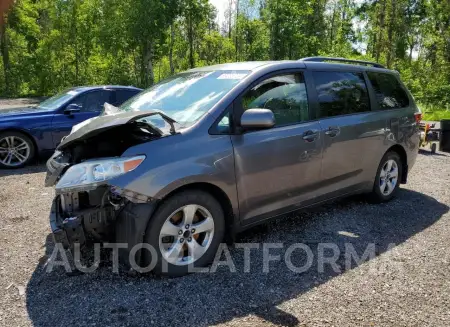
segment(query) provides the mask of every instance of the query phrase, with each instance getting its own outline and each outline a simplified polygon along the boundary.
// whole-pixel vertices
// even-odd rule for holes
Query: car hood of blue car
[[[42,109],[38,107],[33,107],[29,106],[31,107],[15,108],[8,109],[2,110],[0,110],[0,121],[5,119],[8,120],[12,119],[25,117],[30,116],[35,116],[48,114],[52,114],[54,112],[47,110],[49,109]]]

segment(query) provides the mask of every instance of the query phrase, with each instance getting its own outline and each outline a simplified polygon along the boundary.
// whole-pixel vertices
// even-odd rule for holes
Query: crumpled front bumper
[[[55,243],[61,243],[64,249],[73,250],[76,243],[80,243],[80,247],[84,245],[103,228],[114,226],[110,229],[105,229],[113,233],[105,233],[105,238],[95,237],[101,242],[114,242],[127,245],[119,250],[119,258],[121,263],[129,265],[129,255],[132,248],[144,241],[144,236],[148,222],[156,207],[156,202],[141,204],[137,204],[129,202],[119,211],[115,211],[112,207],[94,208],[82,210],[77,212],[76,216],[64,218],[60,203],[62,197],[58,195],[53,201],[49,217],[51,229]],[[134,261],[140,263],[142,259],[141,255],[141,251],[137,251]]]
[[[65,249],[72,248],[75,243],[85,244],[86,240],[85,232],[82,223],[82,217],[77,217],[63,218],[60,211],[60,198],[58,195],[53,201],[49,217],[50,225],[55,243],[61,243]]]
[[[70,166],[69,159],[66,155],[58,151],[54,151],[56,152],[48,160],[46,165],[47,167],[47,172],[45,182],[46,187],[52,186],[56,184],[59,178],[65,169]]]
[[[110,241],[113,239],[112,226],[116,218],[116,212],[112,206],[108,206],[96,208],[97,207],[77,211],[73,216],[64,218],[60,208],[60,196],[56,196],[53,201],[50,213],[49,220],[55,243],[61,243],[65,249],[73,248],[74,244],[79,243],[81,246],[85,244],[88,239],[96,239],[99,241]]]

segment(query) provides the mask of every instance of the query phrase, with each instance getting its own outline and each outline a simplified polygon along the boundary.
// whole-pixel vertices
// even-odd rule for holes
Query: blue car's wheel
[[[23,134],[18,132],[11,131],[7,132],[0,133],[0,168],[20,168],[28,164],[33,158],[35,154],[35,148],[33,143],[29,137]]]

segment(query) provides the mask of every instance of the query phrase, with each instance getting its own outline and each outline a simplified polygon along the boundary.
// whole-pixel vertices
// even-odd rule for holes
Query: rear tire
[[[5,169],[15,169],[24,167],[32,161],[35,155],[35,148],[34,144],[30,138],[26,135],[22,133],[13,131],[9,131],[0,133],[0,168]]]
[[[380,163],[378,168],[374,182],[372,191],[369,195],[369,201],[373,203],[380,203],[389,201],[397,195],[400,183],[402,179],[402,163],[398,152],[390,151],[385,154]]]
[[[224,214],[220,203],[212,196],[204,191],[196,190],[190,190],[181,192],[169,198],[162,203],[151,218],[146,230],[144,241],[153,247],[156,251],[157,258],[152,258],[148,250],[143,251],[144,265],[148,266],[155,259],[157,264],[153,270],[156,274],[174,277],[186,275],[194,269],[207,266],[214,258],[218,248],[224,237],[225,229]]]

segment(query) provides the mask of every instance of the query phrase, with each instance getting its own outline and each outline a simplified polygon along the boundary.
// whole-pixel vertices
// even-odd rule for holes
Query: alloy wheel
[[[379,185],[381,193],[385,196],[390,195],[394,190],[398,182],[398,166],[395,160],[389,159],[383,166],[380,172]]]
[[[18,136],[7,136],[0,139],[0,161],[3,165],[12,167],[21,165],[25,163],[29,158],[31,150],[29,145],[27,141]]]
[[[214,235],[214,220],[210,212],[205,208],[199,205],[189,204],[178,209],[169,216],[164,223],[160,231],[159,238],[159,245],[160,251],[166,261],[174,265],[181,266],[191,264],[203,256],[210,246]]]

